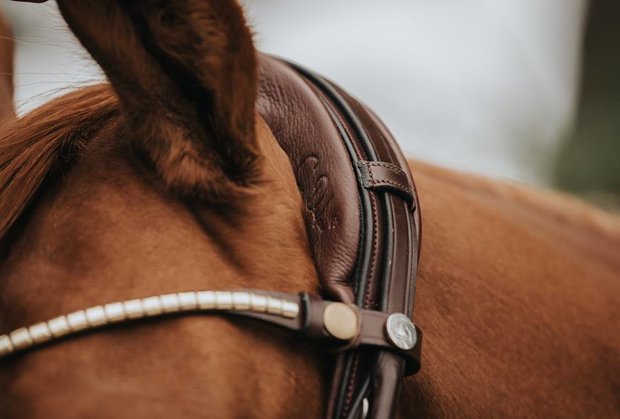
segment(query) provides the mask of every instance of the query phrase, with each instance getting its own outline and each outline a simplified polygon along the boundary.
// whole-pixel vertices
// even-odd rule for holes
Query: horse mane
[[[51,174],[66,168],[76,154],[89,139],[92,133],[120,112],[117,96],[108,84],[100,84],[80,89],[53,100],[18,119],[3,121],[0,134],[0,242],[4,239],[8,232],[35,197],[42,184]]]

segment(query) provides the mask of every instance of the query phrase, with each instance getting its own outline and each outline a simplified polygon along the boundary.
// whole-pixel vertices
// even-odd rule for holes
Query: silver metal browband
[[[263,313],[284,318],[295,319],[299,315],[300,307],[298,303],[251,292],[208,291],[167,294],[100,305],[78,311],[27,327],[21,328],[0,336],[0,358],[73,334],[114,324],[145,318],[156,317],[179,312],[204,312],[217,311]]]

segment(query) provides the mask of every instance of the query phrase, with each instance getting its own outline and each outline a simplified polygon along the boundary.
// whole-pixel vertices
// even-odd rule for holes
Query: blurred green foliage
[[[620,209],[620,0],[592,0],[590,7],[585,37],[581,84],[581,92],[575,124],[558,156],[555,174],[555,179],[559,187],[576,193],[607,208]]]

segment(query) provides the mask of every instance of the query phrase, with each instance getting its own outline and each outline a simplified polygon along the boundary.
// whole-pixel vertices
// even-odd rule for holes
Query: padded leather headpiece
[[[389,131],[373,112],[332,83],[306,69],[263,54],[260,58],[260,84],[257,108],[291,161],[305,205],[305,221],[314,258],[326,298],[355,304],[362,308],[412,316],[420,238],[420,217],[415,186],[406,161]],[[391,417],[405,367],[404,359],[393,352],[378,350],[356,350],[337,355],[327,417],[359,417],[365,403],[369,404],[369,417]]]

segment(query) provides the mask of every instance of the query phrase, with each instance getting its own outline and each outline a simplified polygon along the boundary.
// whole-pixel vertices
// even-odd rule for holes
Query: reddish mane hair
[[[92,134],[119,113],[119,104],[116,96],[108,84],[101,84],[75,91],[55,99],[48,104],[29,113],[20,120],[7,120],[0,133],[0,202],[0,241],[4,238],[11,227],[28,206],[45,180],[54,173],[64,169]]]

